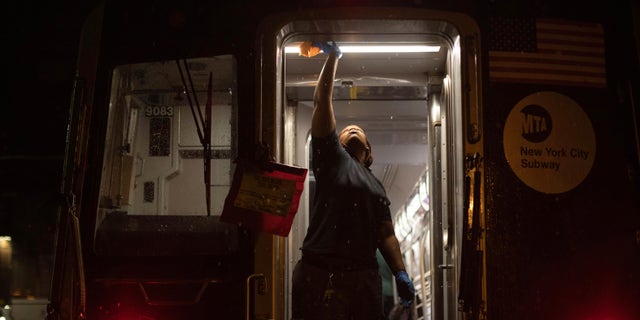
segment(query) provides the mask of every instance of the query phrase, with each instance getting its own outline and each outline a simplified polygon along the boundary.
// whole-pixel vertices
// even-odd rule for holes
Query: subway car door
[[[96,61],[99,55],[104,10],[104,6],[98,6],[87,18],[81,30],[80,43],[81,49],[78,54],[77,74],[74,84],[69,112],[63,173],[60,191],[64,198],[58,213],[57,235],[49,305],[47,309],[47,319],[76,319],[85,315],[86,303],[86,288],[82,240],[79,221],[79,213],[82,208],[83,189],[87,157],[86,153],[90,128],[89,120],[93,107],[91,102],[94,92],[96,77]]]
[[[338,68],[333,96],[338,129],[351,122],[363,126],[371,141],[375,164],[370,168],[383,184],[391,201],[391,211],[407,268],[416,286],[416,302],[412,315],[414,319],[462,319],[463,315],[457,309],[460,284],[462,227],[466,204],[471,200],[479,210],[483,201],[465,193],[465,158],[478,159],[482,153],[482,140],[480,133],[480,73],[478,65],[478,29],[471,18],[456,13],[393,9],[395,19],[383,19],[389,16],[388,9],[369,8],[347,15],[338,9],[303,12],[266,19],[263,23],[261,38],[265,40],[262,50],[261,91],[263,139],[272,143],[278,161],[297,166],[309,167],[310,124],[315,83],[326,57],[322,54],[309,58],[299,56],[298,45],[307,40],[334,40],[342,47],[343,55]],[[309,210],[314,190],[314,177],[310,171],[298,212],[288,237],[270,239],[274,256],[264,267],[273,281],[270,299],[274,307],[273,314],[286,319],[290,317],[291,273],[301,254],[300,250],[309,221]],[[419,48],[425,51],[406,51],[408,47]]]

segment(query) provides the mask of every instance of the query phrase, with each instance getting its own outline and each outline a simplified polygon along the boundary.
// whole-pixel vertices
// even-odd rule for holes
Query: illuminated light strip
[[[440,46],[414,45],[368,45],[350,46],[346,45],[344,46],[340,46],[341,53],[415,53],[436,52],[440,52]],[[285,48],[285,53],[299,53],[300,50],[298,46],[289,46]]]

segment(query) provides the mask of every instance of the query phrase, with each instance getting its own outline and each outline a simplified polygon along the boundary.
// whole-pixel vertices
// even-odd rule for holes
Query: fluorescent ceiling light
[[[341,52],[346,53],[416,53],[435,52],[439,52],[441,46],[415,45],[345,45],[340,47]],[[299,46],[286,46],[285,49],[285,53],[299,53]]]

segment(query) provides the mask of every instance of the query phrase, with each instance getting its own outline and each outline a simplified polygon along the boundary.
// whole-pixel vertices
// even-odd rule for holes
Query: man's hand
[[[321,49],[323,53],[329,54],[333,52],[337,53],[338,58],[342,58],[342,53],[340,49],[337,44],[333,41],[329,41],[323,42],[315,41],[311,44],[315,47],[317,47]]]
[[[398,291],[400,298],[400,303],[406,308],[410,307],[413,303],[415,294],[415,289],[413,283],[410,278],[406,271],[399,271],[395,276],[396,283]]]

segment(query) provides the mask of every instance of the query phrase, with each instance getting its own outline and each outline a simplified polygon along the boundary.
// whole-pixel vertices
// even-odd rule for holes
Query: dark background
[[[11,236],[13,252],[13,275],[8,275],[6,269],[0,268],[0,299],[6,298],[7,291],[12,287],[14,297],[47,297],[49,292],[50,264],[53,258],[54,228],[57,217],[57,207],[61,197],[59,193],[64,154],[67,116],[74,76],[81,27],[85,17],[97,1],[59,1],[13,0],[3,4],[3,41],[4,100],[0,122],[0,236]]]
[[[5,55],[3,67],[4,75],[3,96],[6,97],[0,118],[0,236],[11,235],[13,244],[13,274],[0,273],[0,299],[5,299],[11,287],[14,297],[45,297],[49,296],[50,270],[52,261],[58,205],[62,199],[59,191],[62,172],[67,117],[73,83],[80,31],[84,18],[97,1],[93,0],[84,1],[78,0],[61,1],[11,0],[4,9],[3,46]],[[584,261],[590,262],[589,271],[606,264],[611,267],[599,269],[602,275],[598,283],[608,283],[608,276],[622,274],[617,266],[632,266],[607,257],[589,253],[588,249],[601,247],[592,244],[592,233],[589,228],[600,224],[592,223],[581,229],[574,229],[570,222],[580,220],[580,212],[571,212],[562,221],[547,225],[542,231],[551,236],[556,236],[554,226],[561,228],[560,234],[571,240],[562,242],[584,244],[576,250],[575,258],[562,260],[564,268],[560,272],[542,259],[556,254],[561,248],[547,252],[534,251],[528,254],[544,268],[560,289],[568,280],[583,279],[580,274],[576,275],[570,267]],[[539,280],[538,291],[529,290],[524,286],[518,288],[526,292],[533,306],[553,312],[556,308],[543,305],[551,297],[535,297],[536,292],[552,292]],[[590,286],[592,282],[559,291],[552,297],[560,297],[588,287],[601,288],[605,286]],[[587,194],[597,195],[588,199],[601,205],[605,203],[598,189],[590,189]],[[539,230],[527,229],[525,225],[518,225],[525,233],[525,240],[535,239],[532,235]],[[549,200],[535,203],[553,212],[556,204]],[[510,296],[514,306],[524,298],[507,291],[498,293]],[[516,216],[497,226],[516,225]],[[570,199],[561,198],[563,206],[574,208]],[[612,211],[603,209],[597,219],[605,217]],[[539,279],[525,277],[528,270],[522,270],[523,277],[533,283]],[[604,195],[614,197],[614,190],[606,189]],[[516,245],[534,247],[535,243],[531,241]],[[516,309],[510,306],[504,308],[505,312]],[[605,169],[599,169],[598,174],[605,175]],[[634,283],[620,283],[623,288]],[[613,237],[608,237],[609,242],[618,241]],[[584,293],[587,298],[598,295]],[[504,115],[494,115],[498,119],[503,119]],[[501,155],[499,150],[490,154]],[[516,203],[516,199],[504,204]],[[564,274],[573,277],[563,279]],[[504,103],[510,107],[514,102]],[[592,301],[585,299],[583,305]],[[561,303],[561,298],[554,303]]]

